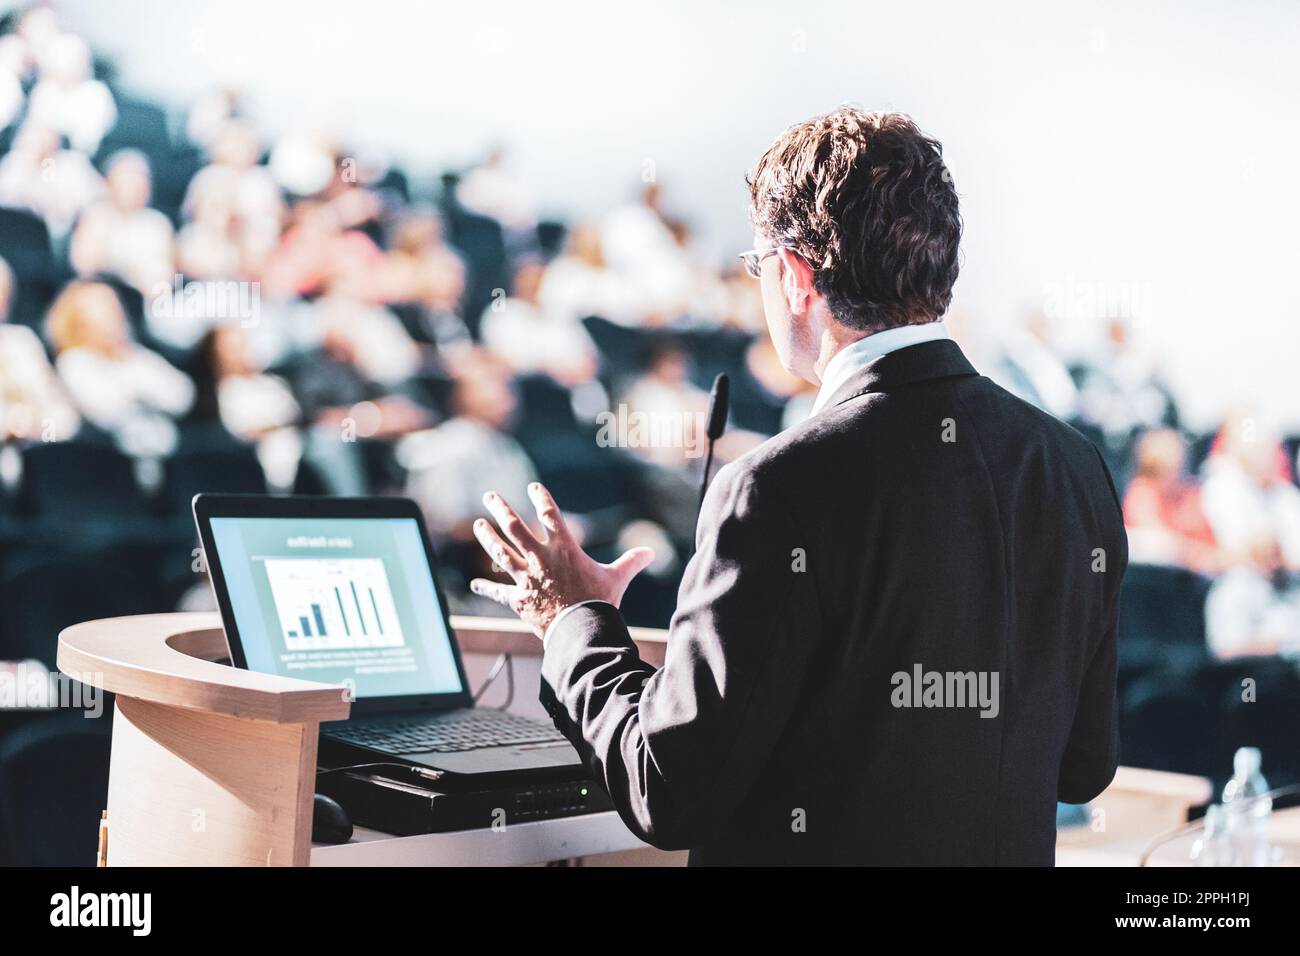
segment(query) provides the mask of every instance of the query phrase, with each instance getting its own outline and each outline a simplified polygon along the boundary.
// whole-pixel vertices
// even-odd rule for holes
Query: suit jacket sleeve
[[[1118,765],[1117,705],[1117,643],[1116,630],[1113,623],[1096,648],[1083,680],[1078,704],[1058,779],[1058,799],[1064,803],[1081,804],[1090,801],[1102,792],[1112,780]]]
[[[671,627],[664,666],[658,671],[641,660],[617,609],[604,602],[578,607],[558,622],[548,639],[542,667],[542,702],[598,780],[602,781],[626,824],[645,841],[662,848],[687,848],[701,844],[747,793],[786,724],[803,685],[803,677],[820,628],[813,575],[789,505],[769,483],[760,482],[738,462],[720,470],[707,496],[697,531],[697,551],[686,569]]]
[[[1098,452],[1097,458],[1109,484],[1114,511],[1112,521],[1117,527],[1107,551],[1111,563],[1107,571],[1106,628],[1092,654],[1083,679],[1068,742],[1058,777],[1058,799],[1065,803],[1081,804],[1093,799],[1107,787],[1113,778],[1119,763],[1117,679],[1119,586],[1127,567],[1127,543],[1118,496],[1108,469]]]

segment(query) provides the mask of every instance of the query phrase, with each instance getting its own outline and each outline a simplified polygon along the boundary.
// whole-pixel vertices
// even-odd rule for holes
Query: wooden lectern
[[[218,613],[173,613],[92,621],[67,628],[59,636],[58,666],[66,675],[116,694],[107,812],[107,865],[255,865],[306,866],[312,861],[311,829],[319,723],[347,718],[351,707],[340,686],[241,670],[219,661],[229,653]],[[477,656],[486,668],[500,652],[539,659],[542,644],[519,620],[452,616],[452,623],[467,663]],[[601,852],[643,846],[610,813],[580,821],[598,832],[597,821],[617,837],[597,834]],[[632,631],[644,658],[662,663],[666,632],[637,628]],[[443,853],[456,834],[442,839],[426,863],[438,863],[443,856],[466,863],[466,854]],[[551,860],[573,854],[536,848],[508,859]],[[565,827],[577,825],[574,819],[541,823],[563,843]],[[519,825],[520,838],[538,841]]]
[[[109,865],[308,865],[311,851],[311,826],[319,723],[348,717],[350,706],[342,687],[236,669],[216,661],[228,654],[219,614],[177,613],[100,620],[71,626],[60,634],[57,663],[64,674],[116,694],[107,811]]]

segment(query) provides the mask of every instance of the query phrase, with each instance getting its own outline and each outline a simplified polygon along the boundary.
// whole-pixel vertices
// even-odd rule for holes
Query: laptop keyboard
[[[436,717],[410,718],[396,718],[377,723],[330,728],[326,733],[332,738],[357,745],[399,754],[433,751],[445,753],[459,752],[490,747],[559,742],[565,739],[553,726],[531,719],[492,710],[470,709]]]

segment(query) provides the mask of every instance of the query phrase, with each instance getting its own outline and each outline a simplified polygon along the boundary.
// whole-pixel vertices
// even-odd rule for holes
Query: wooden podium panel
[[[222,866],[230,865],[301,866],[310,863],[312,808],[319,723],[345,718],[351,709],[342,687],[246,671],[217,662],[227,651],[218,614],[163,614],[89,622],[66,629],[59,637],[58,664],[64,674],[116,694],[108,799],[107,865]]]

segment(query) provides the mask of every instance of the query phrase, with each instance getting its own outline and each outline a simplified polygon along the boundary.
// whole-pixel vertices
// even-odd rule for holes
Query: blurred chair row
[[[1185,569],[1148,565],[1130,565],[1122,588],[1119,628],[1119,669],[1121,762],[1125,765],[1203,775],[1222,783],[1231,773],[1233,752],[1240,746],[1257,746],[1263,751],[1266,775],[1273,786],[1300,782],[1300,673],[1294,660],[1275,656],[1217,660],[1208,652],[1204,612],[1209,580]]]
[[[186,519],[194,493],[215,490],[214,485],[231,492],[264,493],[268,487],[254,449],[231,442],[226,447],[182,448],[163,462],[163,479],[156,495],[149,496],[137,473],[137,463],[110,445],[80,441],[37,443],[22,450],[22,478],[7,509],[13,517],[47,520],[59,519],[75,521],[106,518],[123,527],[135,521],[152,516]]]

